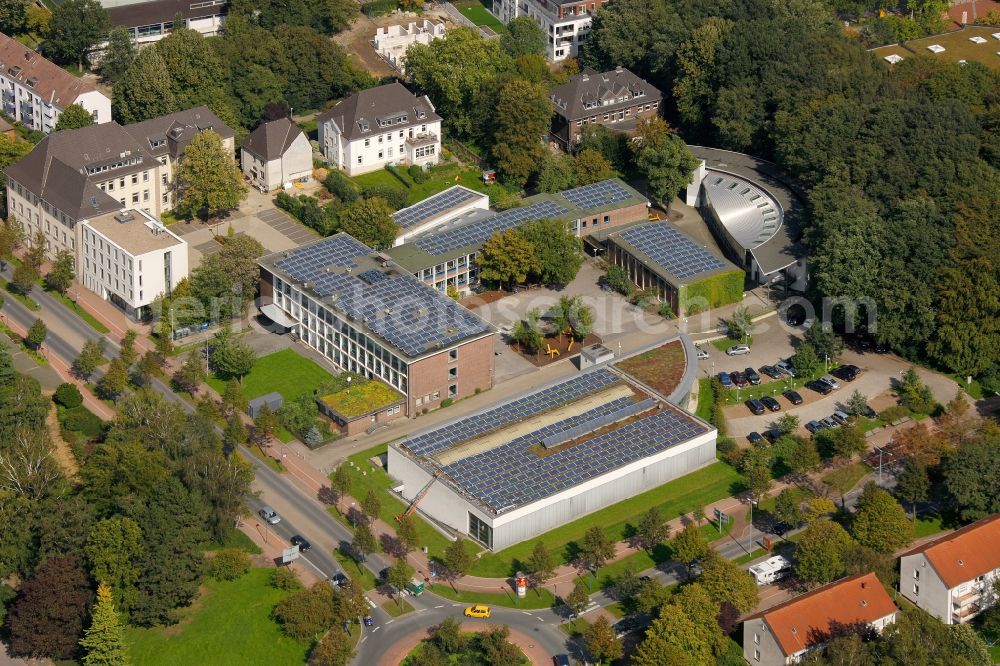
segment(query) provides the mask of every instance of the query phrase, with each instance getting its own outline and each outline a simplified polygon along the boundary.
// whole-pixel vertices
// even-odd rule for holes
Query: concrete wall
[[[952,624],[950,592],[923,553],[916,554],[900,557],[900,593],[909,600],[946,624]],[[915,577],[916,571],[919,577]]]

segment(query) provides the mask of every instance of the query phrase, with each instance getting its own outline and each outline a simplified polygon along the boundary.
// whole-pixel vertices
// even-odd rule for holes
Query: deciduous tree
[[[370,522],[373,522],[379,518],[382,507],[382,503],[380,498],[376,493],[374,489],[369,489],[365,496],[361,501],[361,508],[363,513]]]
[[[309,661],[310,666],[346,666],[354,656],[355,652],[350,637],[344,632],[340,626],[333,626],[316,645],[310,654]]]
[[[173,377],[173,381],[177,387],[193,396],[198,390],[200,386],[206,379],[206,375],[204,365],[201,354],[198,350],[192,350],[187,355],[184,362],[181,366],[175,373]]]
[[[554,575],[555,565],[554,559],[542,541],[537,541],[530,556],[525,564],[530,581],[534,587],[540,587],[549,579]]]
[[[68,0],[54,7],[49,24],[49,29],[45,43],[45,50],[58,62],[64,64],[76,64],[82,70],[87,54],[100,42],[105,38],[111,26],[110,20],[106,11],[97,0]]]
[[[543,156],[535,177],[535,186],[539,192],[555,193],[572,188],[575,184],[574,160],[562,152],[553,152],[549,151]]]
[[[1000,494],[992,491],[1000,486],[1000,443],[995,433],[991,436],[984,437],[982,441],[970,443],[962,447],[944,463],[944,484],[953,505],[959,512],[963,520],[972,521],[1000,512]]]
[[[236,208],[245,197],[247,188],[239,168],[222,143],[221,137],[214,131],[210,129],[199,132],[185,148],[184,157],[177,170],[176,185],[178,206],[183,210],[210,219],[225,211]]]
[[[60,114],[54,130],[57,131],[77,129],[90,126],[95,123],[93,115],[79,104],[71,104],[64,109]]]
[[[797,375],[805,377],[810,377],[814,375],[820,366],[821,362],[814,347],[806,341],[800,344],[792,358],[792,365]]]
[[[583,260],[581,239],[567,228],[564,222],[554,219],[531,221],[519,227],[518,232],[533,248],[534,254],[531,273],[545,284],[559,286],[569,284],[576,277]]]
[[[584,631],[584,643],[588,653],[599,664],[616,660],[623,655],[623,647],[611,624],[605,616],[601,615]]]
[[[91,594],[86,577],[72,557],[51,558],[41,563],[32,576],[21,585],[18,598],[11,607],[6,623],[10,651],[13,656],[37,658],[68,659],[76,654],[78,641],[82,633],[87,606]]]
[[[350,234],[363,243],[377,249],[391,248],[399,231],[399,227],[392,217],[394,211],[385,198],[379,197],[357,199],[341,211],[339,216],[340,230]]]
[[[170,74],[158,52],[154,47],[139,52],[114,87],[112,93],[112,108],[115,119],[124,124],[139,122],[175,112],[180,108],[173,94]]]
[[[591,571],[595,572],[615,555],[615,545],[600,526],[593,526],[587,530],[579,544],[579,557],[583,566]]]
[[[256,361],[256,352],[247,343],[232,335],[220,332],[212,339],[215,343],[211,350],[210,359],[215,371],[225,377],[234,377],[240,380],[251,371]]]
[[[465,576],[471,568],[474,562],[474,558],[465,547],[465,540],[459,536],[456,540],[449,543],[444,552],[443,562],[449,574],[456,579]]]
[[[793,490],[789,488],[785,488],[776,496],[774,515],[782,522],[794,529],[803,519],[803,514],[801,508],[801,501]]]
[[[136,586],[141,572],[139,564],[144,552],[143,537],[139,526],[132,518],[121,516],[113,516],[97,522],[90,529],[84,551],[90,566],[90,571],[92,578],[110,586],[109,590],[113,591],[118,609],[127,616],[136,603],[137,593]]]
[[[749,612],[758,604],[758,594],[756,585],[752,577],[748,575],[734,562],[721,556],[715,551],[710,549],[707,556],[701,560],[701,573],[697,578],[697,582],[708,592],[711,597],[719,603],[726,602],[730,603],[742,612]]]
[[[101,67],[101,73],[105,80],[113,85],[122,80],[136,57],[136,48],[126,26],[115,26],[110,32]]]
[[[507,25],[507,29],[501,37],[501,47],[511,58],[515,59],[524,55],[544,55],[547,44],[547,37],[545,32],[533,18],[528,16],[520,16],[511,20]]]
[[[917,508],[917,503],[927,499],[930,488],[930,481],[926,465],[920,459],[912,457],[905,460],[901,471],[897,476],[896,493],[903,499],[911,504],[914,519],[916,518]]]
[[[506,182],[522,187],[536,170],[539,162],[546,149],[541,138],[549,131],[553,108],[546,89],[542,85],[515,78],[501,86],[497,96],[492,131],[492,154],[500,177]]]
[[[510,285],[525,282],[530,273],[542,271],[538,263],[534,244],[527,240],[518,229],[509,229],[496,232],[486,241],[478,257],[481,279],[494,280],[502,285],[506,283]]]
[[[652,507],[643,515],[636,527],[635,542],[642,548],[648,551],[652,551],[657,546],[668,539],[670,535],[670,527],[664,520],[657,507]]]
[[[573,167],[577,186],[587,185],[608,179],[614,176],[614,169],[610,162],[597,150],[590,148],[586,148],[579,151],[574,158]]]
[[[845,569],[845,556],[853,541],[848,533],[838,524],[828,520],[821,520],[809,524],[804,531],[797,545],[795,557],[796,561],[795,570],[800,579],[808,583],[824,584],[843,576]]]
[[[399,595],[397,598],[401,606],[402,600],[401,593],[410,582],[416,570],[404,559],[400,557],[389,569],[387,582],[397,589]]]
[[[708,546],[697,525],[688,522],[681,531],[676,533],[671,543],[671,547],[674,558],[690,568],[708,553]]]
[[[105,373],[98,382],[97,387],[97,392],[103,397],[110,400],[115,400],[121,396],[127,388],[129,383],[129,374],[128,367],[120,357],[116,357],[110,363]]]
[[[649,194],[653,200],[668,207],[678,192],[690,182],[692,173],[698,164],[682,139],[671,131],[665,122],[656,115],[639,121],[637,132],[637,138],[633,144],[636,168],[646,177]]]
[[[849,398],[846,405],[848,413],[855,416],[863,416],[866,412],[868,408],[868,398],[859,390],[855,389]]]
[[[25,342],[35,349],[40,348],[46,338],[48,330],[44,322],[40,319],[36,319],[29,329],[25,338]]]

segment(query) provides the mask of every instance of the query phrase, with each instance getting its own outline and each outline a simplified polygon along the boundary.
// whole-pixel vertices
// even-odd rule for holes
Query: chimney
[[[623,69],[621,66],[616,66],[615,71],[620,74],[622,73]]]
[[[589,75],[587,74],[583,74],[581,79],[584,83],[585,82],[589,81]]]

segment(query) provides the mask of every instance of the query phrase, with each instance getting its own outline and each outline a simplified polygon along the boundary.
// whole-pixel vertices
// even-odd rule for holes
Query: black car
[[[748,441],[755,445],[761,443],[765,439],[757,432],[752,430],[747,436]]]
[[[782,435],[781,431],[777,429],[772,428],[764,432],[763,435],[766,440],[772,444],[779,439]]]
[[[743,373],[749,383],[753,385],[759,385],[761,382],[761,378],[757,372],[753,368],[747,367]]]
[[[759,368],[760,372],[774,379],[781,379],[782,373],[778,369],[771,365],[766,365]]]
[[[641,623],[637,617],[625,617],[620,620],[613,626],[617,637],[620,637],[641,627]]]
[[[877,414],[875,410],[866,404],[863,414],[866,418],[873,419],[877,418]]]
[[[768,410],[772,412],[777,412],[781,410],[780,403],[771,396],[761,397],[761,401]]]
[[[814,391],[823,395],[827,395],[831,393],[833,389],[830,385],[817,380],[813,380],[806,383],[806,387]]]
[[[819,421],[812,420],[806,423],[805,428],[811,433],[815,433],[825,428],[825,426]]]
[[[803,399],[799,393],[795,391],[791,390],[783,391],[783,396],[790,401],[792,405],[800,405],[803,403]]]
[[[752,413],[756,415],[760,415],[765,412],[765,408],[763,404],[760,400],[754,399],[748,399],[745,403]]]
[[[387,580],[389,576],[390,571],[390,567],[386,567],[379,572],[379,578],[383,580]]]
[[[887,352],[888,350],[885,344],[883,343],[877,343],[875,346],[875,352],[879,354],[883,354]]]
[[[342,572],[336,572],[330,580],[335,586],[340,587],[344,587],[347,583],[348,579],[346,575]]]
[[[299,552],[303,553],[309,551],[311,548],[311,544],[305,539],[300,535],[293,535],[290,540],[291,545],[299,547]]]
[[[850,382],[857,378],[861,371],[856,365],[846,365],[835,369],[830,373],[835,377],[845,381]]]
[[[554,666],[570,666],[571,664],[570,660],[568,656],[569,655],[561,654],[553,657],[553,662]]]

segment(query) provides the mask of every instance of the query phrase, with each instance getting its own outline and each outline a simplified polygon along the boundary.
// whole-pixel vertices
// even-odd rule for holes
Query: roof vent
[[[868,604],[867,600],[862,599],[860,602],[860,604],[862,607],[866,607]]]
[[[792,627],[791,629],[791,633],[793,634],[797,634],[797,629],[796,627]]]
[[[581,81],[586,82],[590,81],[589,80],[589,75],[587,74],[583,74],[581,77]]]
[[[126,212],[122,212],[114,217],[114,218],[118,223],[123,224],[134,220],[135,219],[130,213]]]
[[[964,566],[964,560],[960,559],[958,561],[958,565],[960,566]]]

